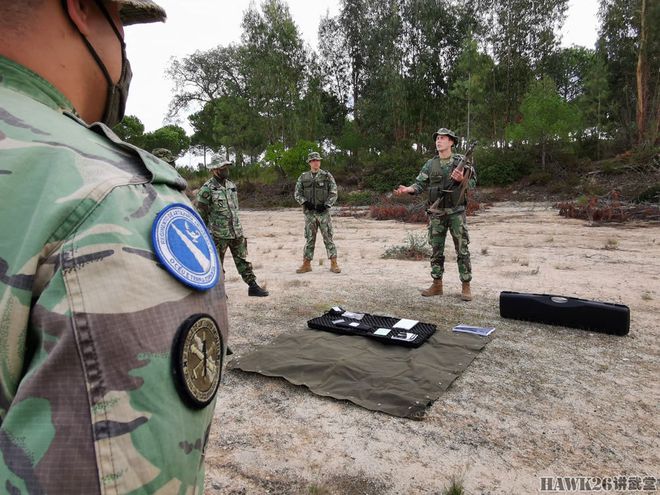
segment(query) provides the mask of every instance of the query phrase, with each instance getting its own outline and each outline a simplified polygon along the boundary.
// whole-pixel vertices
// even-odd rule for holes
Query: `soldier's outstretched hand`
[[[399,185],[398,188],[394,189],[393,193],[398,196],[404,194],[411,194],[415,191],[412,187],[401,185]]]

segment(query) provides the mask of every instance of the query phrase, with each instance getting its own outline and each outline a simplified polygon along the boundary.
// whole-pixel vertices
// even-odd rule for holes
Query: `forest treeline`
[[[190,149],[208,160],[215,154],[236,161],[235,177],[261,182],[291,181],[306,168],[305,157],[309,151],[320,151],[339,183],[384,192],[402,181],[410,181],[434,151],[431,135],[438,127],[449,127],[462,137],[462,143],[480,141],[476,156],[481,184],[506,184],[532,174],[545,177],[630,150],[651,156],[658,151],[660,112],[660,2],[649,0],[600,0],[598,40],[594,48],[561,47],[560,33],[569,0],[341,0],[339,14],[320,19],[318,48],[306,46],[284,0],[264,0],[259,6],[253,3],[243,16],[241,41],[237,43],[194,53],[171,62],[166,74],[175,82],[168,118],[173,122],[186,116],[194,131],[190,137],[175,123],[147,134],[137,116],[128,116],[115,130],[127,140],[148,148],[164,146],[181,155]]]

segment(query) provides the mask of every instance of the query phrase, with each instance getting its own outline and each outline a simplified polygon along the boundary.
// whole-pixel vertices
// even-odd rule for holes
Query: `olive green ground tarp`
[[[367,409],[384,412],[395,416],[422,419],[427,409],[469,365],[490,339],[468,334],[455,333],[439,330],[420,348],[409,348],[386,344],[359,336],[341,335],[315,330],[305,330],[279,336],[272,342],[244,355],[236,355],[228,365],[229,369],[236,369],[272,377],[282,377],[293,384],[306,386],[315,394],[350,401]]]

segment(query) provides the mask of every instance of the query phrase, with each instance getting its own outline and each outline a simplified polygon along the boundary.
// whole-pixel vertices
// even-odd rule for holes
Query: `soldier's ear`
[[[62,0],[63,5],[67,9],[70,20],[75,25],[82,35],[88,37],[92,31],[92,19],[94,14],[92,2],[89,0]]]

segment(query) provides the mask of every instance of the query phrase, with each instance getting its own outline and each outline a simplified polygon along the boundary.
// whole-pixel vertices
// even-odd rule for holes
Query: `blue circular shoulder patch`
[[[152,226],[152,241],[155,254],[163,266],[176,278],[185,284],[198,290],[207,290],[215,286],[219,280],[220,266],[215,246],[212,238],[198,214],[190,207],[184,204],[176,203],[168,206],[159,212]]]

